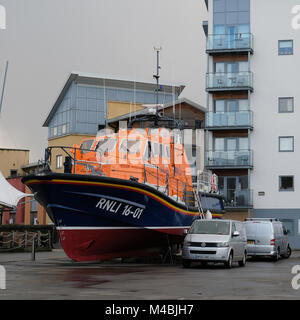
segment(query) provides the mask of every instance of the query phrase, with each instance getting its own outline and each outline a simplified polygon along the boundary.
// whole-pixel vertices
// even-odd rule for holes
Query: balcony
[[[247,52],[253,53],[253,35],[249,33],[238,33],[236,34],[218,34],[208,35],[207,40],[206,52],[210,54],[217,53]]]
[[[212,112],[210,112],[206,113],[206,128],[211,130],[226,129],[245,129],[249,128],[252,129],[253,127],[253,115],[252,111],[246,110],[248,111],[216,113]]]
[[[241,190],[236,189],[232,190],[233,189],[229,189],[225,190],[220,190],[220,192],[224,197],[224,205],[225,209],[233,209],[252,208],[253,206],[253,190],[249,189],[239,189]]]
[[[241,150],[239,151],[207,151],[206,154],[205,164],[207,169],[247,169],[253,167],[253,150]]]
[[[206,74],[206,89],[208,92],[227,91],[233,91],[248,90],[253,91],[253,73],[249,71],[248,72],[228,73],[210,73]]]

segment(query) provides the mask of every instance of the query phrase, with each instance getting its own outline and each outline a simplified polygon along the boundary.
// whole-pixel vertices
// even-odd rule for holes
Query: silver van
[[[223,262],[227,268],[231,268],[233,262],[238,262],[240,266],[245,266],[247,255],[246,245],[247,247],[247,241],[245,229],[243,222],[228,220],[217,220],[199,219],[194,221],[188,233],[185,238],[182,253],[182,261],[183,267],[188,268],[194,260],[203,264],[210,262]]]
[[[260,218],[254,218],[252,219],[246,219],[244,223],[245,225],[247,237],[247,251],[249,256],[271,256],[276,262],[281,256],[287,258],[291,255],[291,250],[287,236],[287,232],[282,223],[278,219]]]

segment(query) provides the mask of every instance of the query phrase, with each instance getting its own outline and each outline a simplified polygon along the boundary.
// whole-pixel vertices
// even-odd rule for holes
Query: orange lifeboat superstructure
[[[96,174],[103,175],[108,177],[135,181],[146,184],[163,192],[179,201],[185,201],[187,194],[193,193],[191,170],[189,162],[184,148],[180,140],[180,135],[175,135],[165,128],[158,129],[144,129],[122,130],[117,134],[104,135],[98,136],[94,139],[86,139],[81,142],[80,146],[74,146],[73,150],[75,162],[74,169],[74,173],[79,174]]]

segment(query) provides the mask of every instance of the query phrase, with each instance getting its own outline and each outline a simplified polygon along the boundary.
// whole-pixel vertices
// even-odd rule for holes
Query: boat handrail
[[[185,203],[186,207],[197,207],[201,210],[201,205],[200,201],[196,195],[200,192],[213,192],[212,182],[211,177],[213,176],[217,180],[216,176],[209,172],[198,171],[197,176],[197,182],[190,184],[177,178],[175,175],[171,177],[175,183],[176,187],[171,187],[169,183],[169,172],[166,170],[155,164],[149,163],[144,163],[143,166],[138,166],[131,163],[131,167],[138,171],[145,178],[139,183],[144,183],[146,186],[150,184],[165,195],[179,202]],[[96,150],[84,149],[76,147],[56,146],[46,148],[44,165],[47,171],[51,170],[51,158],[53,149],[61,149],[67,156],[64,164],[65,168],[64,172],[76,174],[76,166],[79,165],[85,167],[85,174],[99,175],[104,176],[103,170],[103,165],[110,164],[109,162],[102,162],[102,157],[98,161],[94,161],[86,159],[81,159],[75,158],[79,151],[84,151],[101,154],[100,152]],[[128,172],[128,168],[123,170],[118,168],[113,168],[112,171]],[[150,176],[156,180],[156,184],[150,183],[148,180]]]

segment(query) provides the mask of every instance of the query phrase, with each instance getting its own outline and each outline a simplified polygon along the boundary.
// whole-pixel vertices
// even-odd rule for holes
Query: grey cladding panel
[[[224,0],[214,0],[213,5],[213,11],[216,12],[225,12],[226,8],[226,1]]]
[[[238,3],[239,12],[240,11],[245,11],[250,12],[250,0],[239,0]]]
[[[234,25],[238,24],[238,20],[239,14],[238,12],[227,12],[226,17],[226,24],[229,25]]]
[[[238,11],[238,2],[240,1],[236,0],[227,0],[226,10],[227,12],[230,11]]]

